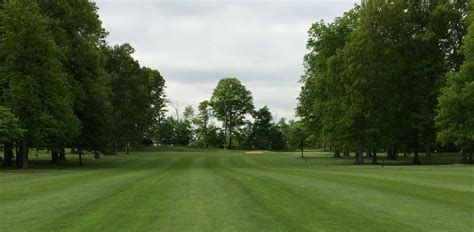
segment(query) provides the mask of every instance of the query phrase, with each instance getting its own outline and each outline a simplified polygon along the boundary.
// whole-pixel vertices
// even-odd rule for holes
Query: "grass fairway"
[[[122,231],[288,231],[474,231],[474,170],[472,166],[452,165],[417,166],[402,165],[378,166],[352,166],[352,160],[325,158],[329,154],[319,153],[310,154],[319,157],[306,160],[299,159],[297,153],[276,153],[250,154],[212,150],[205,151],[184,149],[171,151],[145,151],[93,160],[89,157],[85,158],[85,168],[76,167],[76,157],[70,155],[61,168],[49,166],[47,155],[32,156],[31,170],[0,170],[0,231],[55,231],[86,231],[99,230]]]

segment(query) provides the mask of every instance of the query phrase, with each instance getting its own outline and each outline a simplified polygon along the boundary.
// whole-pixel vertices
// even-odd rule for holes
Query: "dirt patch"
[[[265,152],[261,151],[247,151],[244,153],[249,154],[262,154]]]

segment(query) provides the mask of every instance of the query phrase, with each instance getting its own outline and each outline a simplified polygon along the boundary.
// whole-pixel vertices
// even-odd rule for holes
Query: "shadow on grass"
[[[460,164],[461,155],[456,153],[443,154],[432,154],[432,164],[427,164],[424,162],[425,158],[424,154],[420,154],[420,160],[422,163],[418,165],[413,164],[413,155],[406,156],[399,156],[396,160],[392,160],[388,159],[386,155],[378,155],[378,164],[372,164],[372,158],[365,156],[364,159],[364,165],[385,166],[417,166],[422,165],[426,166],[449,165]],[[331,163],[335,165],[354,165],[355,160],[355,156],[353,155],[348,157],[346,156],[338,158],[332,157],[319,157],[305,156],[304,158],[298,157],[294,157],[301,159],[307,163],[313,163],[315,162],[327,165]]]

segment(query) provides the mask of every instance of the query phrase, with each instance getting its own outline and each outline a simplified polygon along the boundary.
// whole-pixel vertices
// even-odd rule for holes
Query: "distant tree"
[[[269,129],[269,150],[285,150],[288,148],[287,139],[288,139],[285,134],[286,127],[286,123],[284,121],[280,121],[280,122],[276,124],[272,124],[272,125]]]
[[[175,130],[176,124],[175,119],[171,117],[166,117],[161,123],[160,129],[159,132],[159,144],[166,145],[174,145],[175,143],[176,134]]]
[[[273,124],[272,122],[273,118],[269,109],[267,106],[266,106],[252,113],[254,119],[253,128],[253,141],[255,148],[268,150],[271,149],[271,140],[270,135]]]
[[[241,126],[239,127],[235,133],[236,138],[238,146],[241,149],[256,149],[255,141],[254,126],[252,122],[248,120],[245,120]]]
[[[182,121],[177,121],[177,123],[175,129],[176,136],[175,139],[175,144],[185,146],[189,145],[192,141],[194,136],[193,133],[191,122],[188,120],[180,120]]]
[[[209,146],[216,148],[224,148],[225,146],[226,140],[225,131],[224,131],[220,128],[212,124],[208,126],[207,138]]]
[[[194,117],[194,110],[192,106],[186,106],[183,113],[184,120],[192,121]]]
[[[253,110],[253,99],[251,94],[239,80],[235,78],[225,78],[220,80],[217,86],[214,90],[210,101],[215,117],[224,123],[224,129],[228,135],[228,142],[227,147],[231,149],[232,143],[232,137],[234,129],[238,126],[242,125],[244,117]]]
[[[288,142],[291,148],[295,148],[300,150],[301,152],[301,158],[304,158],[304,149],[308,142],[308,138],[310,137],[310,134],[308,130],[307,131],[307,126],[302,122],[300,121],[296,121],[298,122],[291,122],[289,125]]]
[[[209,131],[208,129],[211,117],[212,117],[212,110],[209,101],[205,101],[201,102],[198,107],[198,113],[194,119],[193,118],[193,122],[196,126],[197,127],[196,132],[197,142],[199,146],[205,147],[207,148],[212,142],[212,141],[209,136]]]

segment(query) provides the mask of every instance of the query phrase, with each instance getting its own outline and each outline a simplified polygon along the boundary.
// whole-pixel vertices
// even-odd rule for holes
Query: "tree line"
[[[165,112],[165,81],[158,71],[141,66],[133,57],[134,49],[128,44],[111,46],[105,41],[107,34],[100,21],[95,3],[87,0],[64,1],[48,0],[1,0],[0,5],[0,142],[4,148],[3,166],[13,166],[15,161],[18,168],[28,168],[28,154],[31,149],[46,149],[51,151],[51,161],[55,163],[65,158],[65,147],[72,148],[79,154],[81,165],[83,152],[89,151],[95,154],[114,154],[119,147],[127,152],[130,145],[139,144],[145,139],[155,139]]]
[[[205,148],[247,149],[270,150],[283,150],[294,147],[294,143],[288,139],[293,136],[292,129],[293,121],[287,122],[283,119],[276,121],[269,108],[265,106],[259,109],[255,109],[251,92],[236,78],[232,77],[227,77],[219,81],[209,100],[205,100],[199,103],[196,112],[192,106],[186,106],[181,114],[178,104],[171,104],[170,108],[174,108],[175,116],[169,116],[163,121],[158,142],[161,145],[172,145],[189,146]]]
[[[474,138],[474,23],[474,16],[470,13],[474,5],[468,0],[434,0],[430,1],[408,0],[365,0],[329,24],[323,21],[312,24],[307,45],[309,52],[304,58],[305,73],[301,79],[303,86],[300,93],[297,112],[306,130],[320,143],[333,147],[338,158],[341,153],[348,155],[350,150],[356,153],[355,164],[364,164],[364,152],[372,158],[372,163],[377,164],[377,152],[386,151],[389,159],[396,159],[399,153],[414,153],[413,163],[418,164],[422,163],[419,153],[424,152],[425,156],[423,162],[427,164],[432,163],[432,151],[462,151],[462,163],[472,163],[472,153]]]

